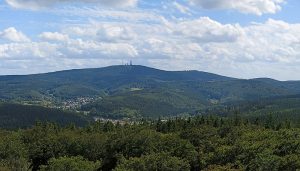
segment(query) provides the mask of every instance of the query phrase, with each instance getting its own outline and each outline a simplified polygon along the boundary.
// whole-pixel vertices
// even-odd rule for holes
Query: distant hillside
[[[253,100],[248,100],[236,102],[230,102],[222,104],[218,106],[213,106],[201,109],[202,110],[197,111],[197,114],[204,114],[211,115],[209,114],[216,115],[226,117],[235,117],[237,116],[248,120],[254,122],[260,122],[267,121],[272,122],[276,124],[283,122],[288,121],[295,127],[300,127],[300,94],[295,94],[297,95],[281,96],[274,97],[268,98],[264,98]]]
[[[138,87],[148,88],[157,87],[167,82],[170,83],[175,83],[181,81],[210,81],[231,80],[232,78],[225,77],[204,72],[194,71],[182,71],[174,72],[166,71],[140,66],[113,66],[109,67],[92,69],[83,69],[63,71],[43,74],[20,76],[0,76],[0,98],[5,99],[12,99],[16,98],[29,99],[47,99],[52,97],[57,98],[71,98],[85,96],[103,95],[106,93],[112,93],[115,91],[119,91],[123,88]]]
[[[89,119],[85,117],[75,113],[70,112],[66,112],[56,109],[51,109],[39,106],[34,106],[15,104],[1,103],[0,106],[0,128],[12,129],[19,128],[23,128],[30,127],[35,124],[36,121],[46,122],[53,122],[63,126],[67,125],[72,123],[78,126],[83,126],[89,123]]]
[[[275,87],[286,89],[290,90],[291,91],[299,93],[300,91],[300,81],[278,81],[273,79],[265,78],[260,78],[256,79],[253,80],[255,80],[270,84]]]
[[[187,112],[192,113],[207,106],[212,106],[234,101],[253,100],[269,97],[273,97],[291,95],[300,93],[300,82],[284,82],[268,79],[259,79],[247,80],[231,78],[205,72],[195,71],[165,71],[138,65],[130,66],[113,66],[101,68],[72,70],[55,72],[51,73],[20,76],[0,76],[0,99],[7,101],[11,101],[24,102],[22,101],[49,103],[57,105],[67,100],[72,100],[82,97],[91,97],[96,99],[83,104],[79,109],[89,111],[95,115],[110,117],[152,117],[181,115]]]

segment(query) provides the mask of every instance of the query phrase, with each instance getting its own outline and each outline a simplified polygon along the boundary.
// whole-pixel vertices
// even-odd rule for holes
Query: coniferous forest
[[[37,122],[33,127],[26,129],[0,131],[0,171],[19,170],[25,170],[62,171],[66,170],[75,171],[112,170],[120,171],[127,170],[138,170],[142,171],[155,170],[167,171],[200,170],[294,170],[300,169],[300,129],[291,127],[289,122],[283,122],[279,124],[267,120],[259,123],[236,117],[230,119],[213,116],[198,116],[193,118],[183,119],[176,118],[169,120],[143,120],[133,123],[94,122],[84,127],[76,127],[73,123],[63,127],[53,123],[45,123]]]

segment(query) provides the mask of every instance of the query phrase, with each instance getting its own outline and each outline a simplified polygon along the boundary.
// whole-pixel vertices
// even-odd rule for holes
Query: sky
[[[123,64],[132,60],[133,64],[142,65],[167,70],[196,70],[210,72],[222,75],[245,79],[263,77],[267,77],[282,80],[300,80],[300,0],[178,0],[174,1],[168,0],[124,0],[0,0],[0,75],[18,75],[40,73],[79,68],[92,68]]]

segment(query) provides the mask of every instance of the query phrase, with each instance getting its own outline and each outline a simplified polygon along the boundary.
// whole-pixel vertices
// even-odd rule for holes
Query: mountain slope
[[[275,87],[287,89],[291,91],[299,93],[300,91],[300,81],[278,81],[273,79],[265,78],[259,78],[257,79],[253,79],[255,80],[270,84]]]
[[[82,126],[87,125],[90,119],[84,116],[77,114],[73,112],[68,112],[56,109],[51,109],[39,106],[23,105],[18,104],[0,103],[0,128],[12,129],[29,127],[35,124],[36,121],[46,122],[47,121],[56,123],[60,125],[67,125],[71,123],[72,123],[78,126]]]
[[[126,88],[135,86],[146,87],[158,87],[162,84],[167,82],[190,81],[205,81],[228,80],[233,79],[230,78],[208,73],[196,71],[190,71],[186,72],[182,71],[175,72],[165,71],[155,69],[142,66],[112,66],[110,67],[91,69],[85,69],[64,71],[42,74],[23,76],[0,76],[0,98],[5,99],[21,98],[28,99],[44,99],[53,96],[57,98],[71,98],[85,96],[102,95],[105,93],[111,93],[119,90],[123,87]]]
[[[8,101],[26,102],[39,102],[56,105],[63,105],[66,100],[70,100],[72,104],[78,98],[90,98],[92,99],[76,106],[79,109],[98,115],[110,117],[147,117],[170,116],[196,111],[206,106],[212,106],[234,101],[253,100],[269,97],[285,96],[300,93],[300,82],[284,82],[268,79],[257,79],[247,80],[231,78],[205,72],[195,71],[165,71],[138,65],[130,66],[113,66],[101,68],[89,69],[81,69],[55,72],[51,73],[22,76],[0,76],[0,99]]]

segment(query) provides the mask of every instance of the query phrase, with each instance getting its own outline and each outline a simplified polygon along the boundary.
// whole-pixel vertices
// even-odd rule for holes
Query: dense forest
[[[11,129],[26,128],[30,127],[35,124],[36,121],[47,122],[54,122],[62,126],[66,125],[73,122],[76,126],[84,126],[88,124],[92,119],[88,117],[83,114],[69,111],[64,111],[59,109],[55,109],[32,105],[25,105],[9,103],[0,103],[0,128]]]
[[[114,170],[118,171],[129,170],[137,170],[141,171],[152,170],[170,171],[195,170],[294,170],[300,169],[300,129],[291,127],[290,123],[286,121],[276,124],[269,120],[261,120],[257,122],[252,122],[237,116],[230,119],[212,116],[200,116],[186,119],[175,118],[171,120],[143,120],[133,123],[126,123],[96,122],[84,127],[77,127],[72,124],[62,127],[52,123],[44,123],[38,122],[31,128],[12,131],[0,130],[0,171],[16,170],[73,171]]]
[[[293,127],[300,127],[300,114],[299,116],[300,110],[300,95],[294,95],[290,96],[282,96],[269,98],[265,98],[257,100],[251,101],[245,101],[233,102],[222,105],[212,106],[199,110],[194,114],[198,115],[200,114],[207,115],[212,114],[224,117],[235,117],[235,115],[238,115],[253,122],[257,122],[260,120],[271,120],[276,124],[289,120]]]

